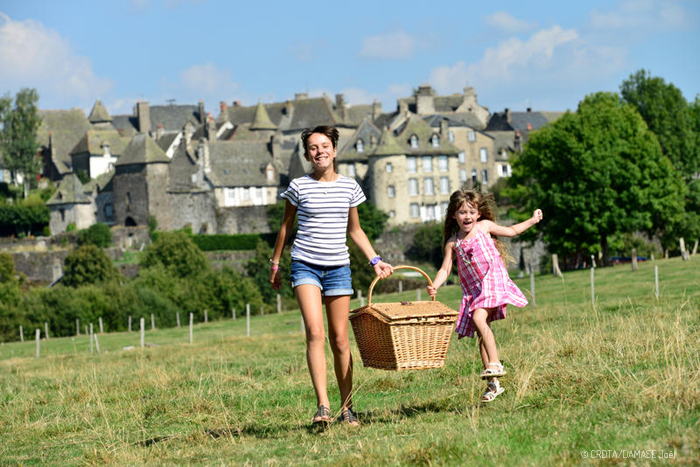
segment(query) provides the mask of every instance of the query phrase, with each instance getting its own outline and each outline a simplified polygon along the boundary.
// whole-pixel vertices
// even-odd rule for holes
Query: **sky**
[[[556,111],[574,110],[586,95],[600,91],[618,92],[622,82],[641,68],[679,88],[690,102],[700,93],[700,0],[526,1],[475,2],[467,0],[434,2],[355,0],[350,2],[173,0],[0,0],[0,95],[13,95],[24,86],[38,89],[41,109],[83,108],[87,113],[98,98],[112,115],[131,114],[137,101],[147,101],[152,105],[205,103],[206,110],[218,116],[220,102],[250,104],[286,101],[299,93],[315,96],[343,94],[350,106],[380,101],[385,112],[394,111],[398,97],[408,97],[422,84],[430,84],[439,95],[462,93],[466,85],[474,88],[480,104],[494,112],[502,109]]]

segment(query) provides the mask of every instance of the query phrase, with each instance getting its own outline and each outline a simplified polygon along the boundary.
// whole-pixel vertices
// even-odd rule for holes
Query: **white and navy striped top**
[[[346,243],[349,208],[357,206],[366,200],[363,191],[354,179],[341,175],[335,182],[319,182],[307,175],[291,181],[286,191],[280,195],[298,208],[298,229],[291,253],[292,260],[298,260],[321,266],[336,266],[349,264],[349,255]]]

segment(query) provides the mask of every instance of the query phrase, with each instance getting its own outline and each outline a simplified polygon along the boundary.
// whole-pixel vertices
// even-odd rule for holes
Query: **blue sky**
[[[249,105],[293,99],[296,92],[305,92],[312,96],[343,94],[350,104],[366,104],[378,99],[386,112],[395,109],[397,98],[409,96],[413,89],[426,82],[442,94],[460,93],[466,85],[474,87],[480,103],[496,112],[508,107],[514,110],[574,110],[584,95],[599,91],[618,91],[621,82],[640,67],[678,86],[689,101],[700,93],[700,0],[538,1],[501,1],[497,3],[465,1],[410,2],[380,1],[327,2],[283,1],[249,2],[202,0],[0,0],[0,94],[13,94],[25,86],[38,88],[41,108],[84,108],[87,112],[99,97],[112,115],[130,113],[139,98],[157,106],[173,98],[177,104],[194,104],[203,99],[207,110],[218,116],[220,101]]]

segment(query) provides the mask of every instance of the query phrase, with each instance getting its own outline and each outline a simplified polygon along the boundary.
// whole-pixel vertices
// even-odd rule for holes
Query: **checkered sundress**
[[[455,330],[460,337],[474,337],[475,327],[472,317],[473,311],[479,308],[496,308],[490,317],[490,321],[506,318],[506,304],[510,304],[520,307],[526,306],[528,302],[524,295],[508,276],[507,270],[491,236],[481,232],[478,228],[475,236],[469,239],[457,240],[455,246],[460,282],[463,291],[463,295]]]

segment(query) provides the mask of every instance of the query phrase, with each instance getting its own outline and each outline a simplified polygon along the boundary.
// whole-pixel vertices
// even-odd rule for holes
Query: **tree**
[[[12,255],[3,251],[0,255],[0,283],[10,282],[14,281],[15,270],[14,269],[14,260]]]
[[[41,120],[37,106],[39,97],[36,89],[23,88],[16,94],[14,108],[12,108],[11,99],[8,95],[0,99],[0,151],[2,151],[5,165],[13,174],[13,180],[17,180],[17,175],[21,175],[24,185],[24,197],[28,195],[30,181],[36,178],[42,169],[42,161],[37,155],[39,147],[37,139],[37,131],[41,124]]]
[[[358,216],[360,221],[360,225],[370,241],[373,241],[381,235],[386,226],[389,215],[383,211],[377,208],[375,204],[370,201],[366,201],[358,206]]]
[[[176,231],[174,232],[160,232],[155,242],[148,247],[140,262],[141,266],[148,268],[158,265],[162,265],[174,276],[183,278],[188,277],[195,277],[209,270],[210,266],[207,257],[184,231]]]
[[[585,97],[575,113],[567,113],[554,123],[533,133],[525,150],[513,163],[510,195],[527,213],[538,207],[544,210],[545,218],[537,227],[544,232],[544,239],[552,252],[565,256],[577,253],[588,255],[602,250],[605,264],[609,264],[608,237],[641,230],[652,236],[662,234],[671,226],[680,222],[683,212],[684,185],[669,159],[662,154],[659,142],[633,107],[621,101],[616,93],[598,93]]]
[[[87,244],[79,247],[72,252],[66,257],[64,267],[64,275],[62,281],[63,284],[70,287],[77,287],[88,284],[102,283],[114,280],[118,278],[120,274],[113,264],[112,261],[102,249],[94,245]]]
[[[697,144],[697,127],[694,130],[693,111],[679,89],[670,83],[665,83],[664,79],[659,77],[652,77],[648,71],[641,69],[624,81],[620,87],[623,100],[633,106],[640,114],[652,132],[656,134],[664,154],[669,158],[685,180],[689,181],[700,172],[700,148]]]
[[[77,240],[79,245],[91,244],[101,248],[105,248],[110,246],[112,242],[112,234],[108,225],[103,223],[95,223],[87,229],[81,230],[79,231]]]

